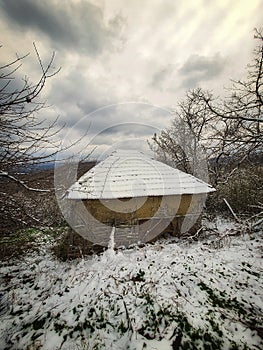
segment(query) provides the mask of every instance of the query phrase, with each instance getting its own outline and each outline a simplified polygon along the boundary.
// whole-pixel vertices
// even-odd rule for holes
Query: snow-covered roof
[[[151,158],[143,153],[138,151],[116,150],[109,155],[106,159],[99,163],[82,176],[81,178],[68,189],[67,196],[68,199],[109,199],[151,196],[173,195],[207,193],[215,190],[212,186],[195,177]]]

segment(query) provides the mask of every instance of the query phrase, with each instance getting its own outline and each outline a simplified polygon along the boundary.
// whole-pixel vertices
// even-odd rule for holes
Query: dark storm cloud
[[[104,47],[110,44],[110,40],[114,34],[120,23],[119,19],[112,20],[110,27],[106,27],[103,21],[103,17],[102,10],[98,7],[86,1],[82,1],[75,4],[71,2],[56,2],[52,0],[34,1],[36,0],[0,0],[0,6],[13,26],[23,30],[36,30],[48,36],[53,42],[55,46],[70,48],[77,48],[78,50],[87,51],[90,55],[95,55],[101,52]]]
[[[182,83],[182,87],[190,88],[194,88],[201,82],[207,81],[212,79],[215,77],[220,75],[224,69],[225,62],[223,58],[218,54],[211,57],[202,56],[194,54],[190,56],[179,71],[179,72],[183,79]]]

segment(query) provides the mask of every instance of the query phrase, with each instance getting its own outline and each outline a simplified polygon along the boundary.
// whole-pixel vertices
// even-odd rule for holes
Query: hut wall
[[[153,217],[157,220],[160,218],[171,218],[172,228],[174,235],[180,235],[182,230],[182,225],[186,216],[189,218],[188,225],[192,226],[191,221],[197,221],[197,219],[201,213],[205,194],[184,194],[182,195],[173,195],[161,197],[161,196],[138,197],[123,199],[95,200],[84,200],[83,202],[90,213],[94,218],[103,223],[110,225],[137,225],[137,224]],[[187,231],[187,227],[183,227],[183,231]]]

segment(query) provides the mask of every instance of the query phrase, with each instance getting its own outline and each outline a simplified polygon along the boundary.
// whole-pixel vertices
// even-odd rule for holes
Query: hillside
[[[218,218],[214,223],[207,223],[207,227],[199,241],[194,239],[181,240],[173,238],[140,247],[114,251],[112,245],[102,254],[65,262],[58,261],[49,249],[55,244],[52,238],[43,237],[43,233],[36,233],[38,252],[30,251],[21,258],[1,263],[0,349],[9,349],[117,349],[152,349],[164,350],[173,349],[259,349],[263,347],[262,310],[262,232],[243,231],[232,223]]]
[[[57,206],[54,191],[54,168],[52,167],[45,169],[40,168],[37,166],[29,171],[25,168],[20,174],[12,173],[10,174],[29,187],[35,189],[36,191],[29,190],[17,181],[13,181],[0,175],[1,196],[0,197],[0,235],[9,234],[19,229],[27,227],[47,225],[59,225],[63,222],[63,218]],[[92,167],[95,165],[95,162],[86,162],[78,164],[78,177],[82,175]],[[37,190],[44,190],[50,192],[42,192]]]

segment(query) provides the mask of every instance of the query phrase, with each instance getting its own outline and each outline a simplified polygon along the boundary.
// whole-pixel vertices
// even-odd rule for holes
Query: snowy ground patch
[[[37,254],[30,254],[11,263],[3,262],[0,270],[1,274],[0,345],[1,349],[121,349],[159,349],[261,349],[263,345],[262,312],[262,237],[258,234],[234,237],[224,243],[220,248],[216,248],[208,239],[201,242],[178,241],[161,241],[154,244],[114,252],[112,248],[100,255],[69,262],[59,262],[49,252],[41,251]]]

